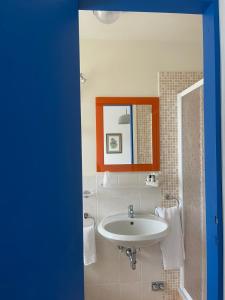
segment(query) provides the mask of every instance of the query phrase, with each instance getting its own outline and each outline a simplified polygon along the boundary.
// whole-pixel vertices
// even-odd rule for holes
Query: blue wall
[[[83,300],[82,220],[81,165],[79,75],[78,31],[77,0],[1,0],[0,10],[0,177],[0,300]],[[219,36],[217,0],[212,1],[204,0],[140,0],[136,1],[124,0],[79,0],[79,7],[85,9],[102,9],[196,13],[204,13],[205,63],[205,82],[206,170],[207,241],[208,279],[208,300],[222,300],[222,237],[220,124]],[[219,224],[215,224],[215,216],[218,216]]]
[[[83,299],[82,232],[80,130],[79,67],[78,62],[77,18],[75,0],[40,0],[36,1],[16,0],[1,1],[0,10],[0,164],[0,300],[78,300]]]
[[[221,149],[221,123],[220,112],[221,108],[220,81],[220,53],[219,30],[218,2],[210,5],[204,13],[203,18],[204,44],[204,116],[205,138],[205,173],[206,215],[207,250],[207,300],[215,299],[222,300],[223,298],[223,229],[222,210],[222,198]]]

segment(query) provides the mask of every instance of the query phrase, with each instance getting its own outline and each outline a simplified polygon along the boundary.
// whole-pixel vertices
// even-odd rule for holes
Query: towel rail
[[[94,220],[94,217],[91,216],[86,212],[85,211],[83,215],[84,219],[86,219],[90,218]]]
[[[174,197],[169,194],[166,194],[165,197],[166,200],[174,200],[177,202],[177,206],[179,209],[180,205],[180,200]]]

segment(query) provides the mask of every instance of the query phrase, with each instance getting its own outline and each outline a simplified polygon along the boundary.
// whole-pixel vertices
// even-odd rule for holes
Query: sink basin
[[[144,215],[138,214],[133,218],[128,217],[127,214],[118,214],[106,217],[99,223],[98,228],[98,232],[105,238],[111,241],[117,245],[125,247],[136,248],[148,246],[158,242],[164,238],[165,238],[168,232],[168,223],[164,220],[156,216],[152,215]]]

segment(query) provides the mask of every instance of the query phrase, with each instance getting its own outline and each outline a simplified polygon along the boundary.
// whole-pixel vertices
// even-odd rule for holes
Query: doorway
[[[221,297],[221,291],[218,284],[222,279],[222,264],[220,263],[222,256],[222,236],[221,193],[221,169],[220,146],[220,118],[219,114],[220,104],[219,67],[218,20],[218,8],[213,4],[208,6],[204,3],[200,1],[191,7],[185,3],[178,8],[174,2],[174,7],[162,6],[157,7],[157,5],[149,6],[142,3],[125,7],[120,3],[113,5],[110,3],[106,5],[99,5],[99,3],[91,5],[85,3],[79,7],[86,10],[93,9],[111,10],[157,11],[167,12],[196,13],[203,14],[204,42],[204,57],[205,99],[206,103],[205,108],[205,129],[206,133],[205,140],[206,178],[206,208],[207,230],[207,263],[208,269],[207,278],[208,282],[207,289],[207,295],[209,299],[215,299],[215,291],[218,292],[216,297]],[[213,174],[213,183],[210,179],[210,174]],[[215,244],[215,236],[220,242]],[[212,137],[212,128],[214,128],[214,133]],[[216,196],[217,201],[215,201],[215,192]],[[211,159],[213,154],[214,159]],[[211,141],[213,137],[214,142]]]

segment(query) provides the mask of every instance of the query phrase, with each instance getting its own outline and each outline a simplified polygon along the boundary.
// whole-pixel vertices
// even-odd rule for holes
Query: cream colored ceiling
[[[115,23],[107,25],[99,22],[93,14],[92,11],[80,11],[79,21],[80,23],[80,37],[83,39],[119,40],[142,40],[166,42],[202,43],[202,17],[198,15],[165,14],[153,13],[129,13],[131,12],[122,13],[119,19]]]

